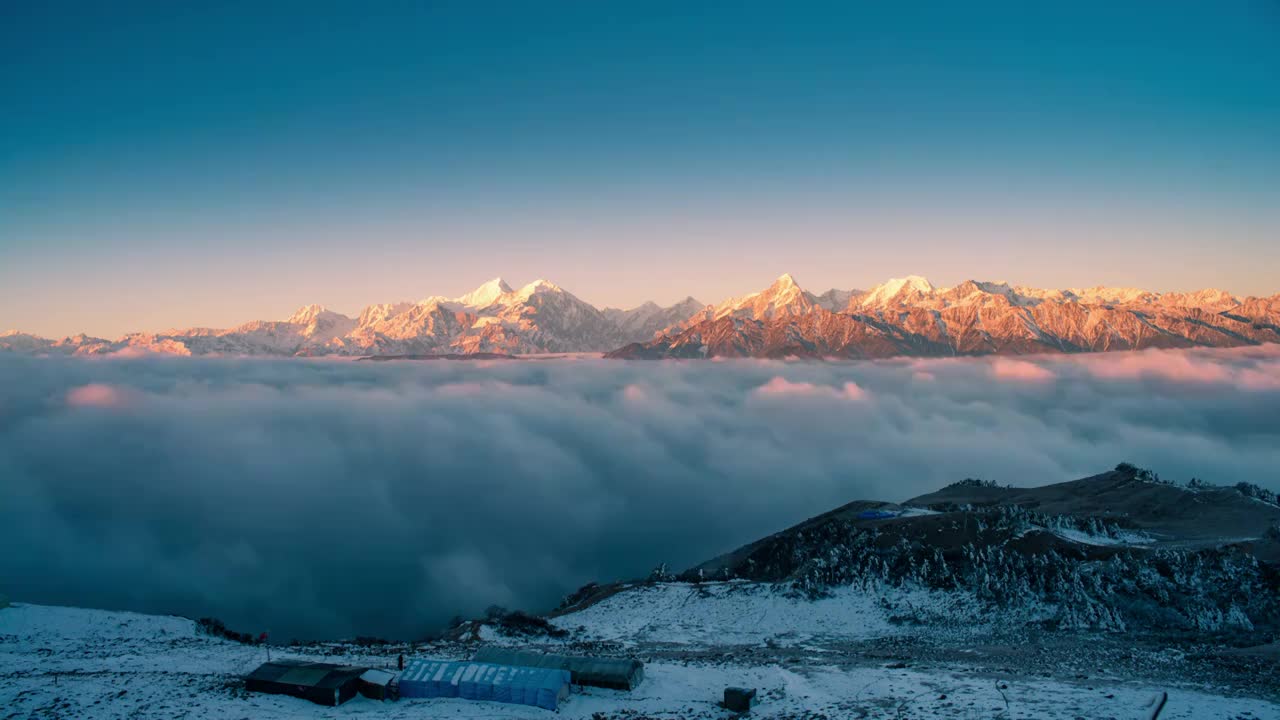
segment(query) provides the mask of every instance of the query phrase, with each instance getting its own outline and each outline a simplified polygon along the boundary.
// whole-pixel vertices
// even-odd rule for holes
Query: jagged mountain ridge
[[[1272,628],[1280,624],[1280,507],[1273,492],[1245,483],[1230,488],[1195,481],[1186,487],[1162,481],[1153,473],[1122,462],[1115,470],[1082,479],[1032,488],[1004,487],[969,479],[900,504],[858,500],[700,564],[680,575],[682,580],[739,579],[782,584],[807,596],[821,596],[841,586],[914,585],[965,592],[1005,609],[1035,603],[1058,605],[1061,611],[1050,620],[1056,627],[1116,630],[1134,628],[1213,631]]]
[[[859,500],[820,514],[673,575],[660,565],[646,579],[584,586],[566,598],[552,616],[582,617],[581,612],[601,604],[607,617],[621,608],[641,608],[665,587],[690,588],[689,596],[710,597],[715,586],[728,587],[731,594],[765,586],[787,598],[847,602],[852,598],[872,598],[904,625],[950,627],[969,611],[973,620],[995,618],[1035,632],[1096,630],[1137,633],[1127,637],[1250,637],[1267,644],[1280,624],[1280,506],[1274,492],[1246,482],[1228,487],[1193,480],[1185,485],[1162,481],[1155,473],[1122,462],[1114,470],[1077,480],[1023,489],[970,478],[901,503]],[[686,597],[676,604],[674,616],[688,612]]]
[[[656,332],[692,314],[702,304],[690,297],[666,309],[650,302],[628,310],[596,308],[554,284],[540,279],[515,290],[498,277],[459,297],[430,296],[420,301],[368,305],[354,319],[318,305],[305,305],[285,321],[253,321],[228,329],[194,328],[129,334],[114,341],[81,335],[56,341],[14,331],[0,335],[0,351],[34,354],[86,355],[151,352],[177,355],[360,356],[459,354],[515,354],[606,351],[626,343],[652,338]]]
[[[1113,470],[1084,478],[1028,488],[967,479],[899,503],[858,500],[809,519],[694,567],[685,575],[726,575],[773,582],[789,579],[823,551],[821,545],[810,542],[831,527],[877,530],[879,543],[889,548],[905,537],[958,559],[980,531],[978,523],[962,521],[989,512],[1024,511],[1035,514],[1042,523],[1012,539],[1014,547],[1040,553],[1052,546],[1091,557],[1107,558],[1121,550],[1145,553],[1172,549],[1195,550],[1242,543],[1255,551],[1260,545],[1280,570],[1280,557],[1272,549],[1280,547],[1280,509],[1273,494],[1253,485],[1221,486],[1198,482],[1186,486],[1164,481],[1149,471],[1123,463]],[[792,546],[797,543],[807,549],[797,554]],[[1059,535],[1046,543],[1046,535]],[[792,549],[780,553],[783,544]],[[961,519],[959,528],[951,521]]]
[[[601,352],[615,358],[796,357],[862,358],[1105,351],[1153,347],[1232,346],[1280,341],[1280,296],[1241,299],[1214,288],[1191,293],[1156,293],[1134,288],[1041,289],[972,280],[943,289],[918,276],[893,279],[865,291],[832,289],[817,295],[805,290],[787,273],[764,290],[706,306],[690,297],[665,309],[651,302],[626,310],[594,307],[551,282],[541,279],[515,290],[498,277],[459,297],[430,296],[420,301],[369,305],[354,318],[312,304],[302,307],[285,321],[254,321],[229,329],[195,328],[129,334],[114,341],[80,335],[56,341],[14,331],[0,335],[0,351],[39,355],[81,355],[154,352],[179,355],[362,356],[499,353]]]
[[[651,341],[623,347],[607,356],[626,359],[748,357],[878,358],[897,356],[940,356],[1079,352],[1205,346],[1220,348],[1280,341],[1280,296],[1240,299],[1220,290],[1162,294],[1133,289],[1104,288],[1047,290],[972,280],[941,290],[917,275],[891,280],[867,291],[850,291],[842,308],[831,309],[831,300],[841,298],[836,290],[817,296],[800,289],[788,274],[764,291],[708,308],[680,324],[669,327]]]

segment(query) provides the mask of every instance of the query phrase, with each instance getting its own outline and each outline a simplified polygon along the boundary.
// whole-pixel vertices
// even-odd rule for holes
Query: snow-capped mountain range
[[[657,331],[684,320],[703,305],[690,297],[666,309],[649,302],[630,310],[598,309],[549,281],[540,279],[515,290],[498,277],[457,298],[432,295],[420,301],[368,305],[354,318],[314,305],[305,305],[284,321],[254,321],[229,329],[194,328],[129,334],[114,341],[82,335],[56,340],[15,332],[0,334],[0,350],[32,354],[66,354],[87,355],[146,352],[185,355],[351,356],[429,354],[604,352],[628,343],[652,339]]]
[[[817,296],[801,289],[790,275],[782,275],[766,290],[709,307],[643,343],[634,343],[607,354],[615,358],[780,357],[863,358],[1109,351],[1158,347],[1228,347],[1280,341],[1280,296],[1239,298],[1220,290],[1208,289],[1193,293],[1157,293],[1138,289],[1097,287],[1085,289],[1051,290],[972,280],[941,289],[918,275],[892,279],[865,291],[831,290]]]
[[[545,279],[514,289],[498,277],[457,298],[430,296],[420,301],[369,305],[354,318],[310,304],[283,321],[252,321],[230,329],[193,328],[130,334],[111,340],[81,335],[55,340],[13,331],[0,335],[0,350],[33,355],[83,355],[149,353],[187,355],[350,356],[499,353],[514,354],[600,352],[619,358],[704,357],[868,357],[1081,352],[1157,347],[1232,346],[1280,341],[1280,296],[1240,298],[1215,288],[1192,293],[1158,293],[1132,288],[1042,289],[973,280],[943,289],[918,276],[892,279],[865,291],[832,289],[817,295],[803,289],[786,273],[765,290],[706,306],[690,297],[665,309],[649,301],[633,309],[597,308]]]

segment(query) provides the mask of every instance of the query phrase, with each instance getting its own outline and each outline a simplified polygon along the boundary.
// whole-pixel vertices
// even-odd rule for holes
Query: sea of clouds
[[[1103,472],[1123,460],[1153,469],[1167,479],[1254,483],[1280,490],[1280,345],[1230,350],[1155,351],[1063,357],[926,360],[845,363],[749,361],[651,362],[572,360],[393,362],[144,358],[103,360],[0,358],[0,591],[17,600],[220,617],[236,630],[270,630],[275,640],[366,635],[416,639],[458,614],[473,615],[493,604],[543,611],[584,582],[641,576],[661,562],[679,570],[853,499],[903,500],[968,476],[1018,485],[1046,484]]]

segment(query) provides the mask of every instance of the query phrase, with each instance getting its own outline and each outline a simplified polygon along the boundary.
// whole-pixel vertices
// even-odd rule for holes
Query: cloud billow
[[[1280,352],[1270,346],[1235,350],[1173,351],[1001,360],[903,360],[868,363],[538,361],[394,363],[326,361],[146,358],[114,360],[0,358],[0,546],[23,551],[0,553],[1,590],[20,600],[218,616],[239,630],[271,630],[274,637],[421,636],[456,614],[473,614],[494,603],[540,610],[587,580],[639,576],[661,561],[682,568],[855,498],[901,500],[969,475],[1029,486],[1080,477],[1127,459],[1173,478],[1280,487]]]

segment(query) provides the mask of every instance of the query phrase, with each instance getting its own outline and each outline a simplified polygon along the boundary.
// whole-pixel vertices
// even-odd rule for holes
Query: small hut
[[[397,692],[396,673],[390,671],[378,669],[369,669],[362,674],[359,679],[359,691],[361,695],[374,700],[392,700],[397,699]]]
[[[246,690],[257,692],[292,695],[321,705],[337,706],[353,698],[358,693],[360,678],[367,668],[295,660],[280,660],[264,663],[246,677]]]

